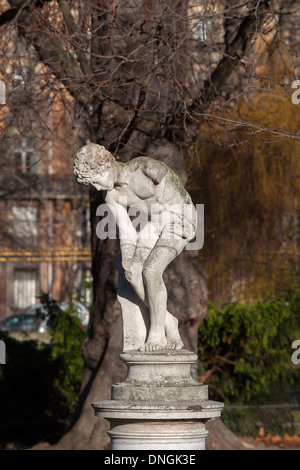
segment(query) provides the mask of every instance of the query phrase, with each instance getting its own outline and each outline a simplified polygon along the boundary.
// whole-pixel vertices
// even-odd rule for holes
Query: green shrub
[[[73,304],[70,302],[67,309],[61,310],[56,302],[50,299],[44,293],[41,300],[48,312],[50,329],[49,331],[50,343],[27,339],[20,341],[13,338],[7,333],[0,332],[0,339],[5,341],[6,349],[6,364],[0,367],[0,448],[5,446],[9,442],[14,442],[18,448],[29,447],[42,440],[54,442],[65,432],[74,411],[78,398],[82,375],[83,360],[81,349],[86,333],[75,311]]]
[[[82,376],[83,360],[81,352],[82,345],[86,335],[86,331],[82,326],[73,303],[69,302],[66,309],[61,309],[56,301],[50,299],[46,293],[41,296],[41,301],[48,314],[48,318],[49,334],[51,342],[51,356],[57,365],[57,373],[54,382],[54,388],[57,402],[63,409],[65,413],[72,414],[75,410]]]
[[[214,302],[209,303],[206,317],[200,325],[199,330],[199,369],[200,379],[209,384],[211,398],[221,399],[228,403],[263,403],[286,400],[288,388],[299,381],[299,366],[293,364],[291,360],[292,351],[291,346],[293,341],[300,338],[300,287],[298,286],[281,295],[275,300],[264,302],[260,300],[249,306],[239,301],[227,304],[221,308]]]
[[[265,435],[271,434],[283,437],[286,434],[293,436],[297,431],[297,424],[295,418],[295,414],[298,411],[293,411],[293,408],[285,407],[285,405],[261,405],[253,406],[241,406],[225,407],[222,413],[222,419],[225,425],[236,435],[256,437],[258,436],[259,429],[262,428]]]

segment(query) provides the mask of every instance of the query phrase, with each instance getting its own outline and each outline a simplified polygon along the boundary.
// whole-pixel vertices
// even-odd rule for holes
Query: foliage
[[[41,300],[48,312],[50,328],[48,334],[50,338],[50,343],[27,339],[20,341],[13,338],[6,333],[0,332],[0,338],[6,343],[6,365],[0,367],[0,446],[12,441],[23,447],[31,446],[41,439],[50,442],[54,442],[66,431],[66,427],[74,411],[77,402],[82,375],[83,360],[81,350],[86,333],[76,313],[72,302],[68,302],[68,308],[61,310],[56,301],[50,299],[47,294],[42,294]]]
[[[40,299],[48,314],[49,335],[51,340],[51,355],[58,365],[58,373],[55,379],[54,384],[57,393],[63,398],[64,406],[68,413],[73,413],[78,399],[78,394],[82,376],[83,358],[81,352],[81,348],[86,335],[86,331],[81,325],[80,319],[78,317],[73,303],[70,301],[66,309],[61,309],[56,301],[49,298],[48,294],[43,294]]]
[[[93,281],[92,277],[88,276],[87,276],[82,280],[81,285],[81,291],[78,292],[75,299],[76,300],[84,304],[88,309],[90,311],[92,307],[93,289]],[[90,300],[87,300],[87,296],[88,298]]]
[[[253,406],[241,406],[225,407],[222,413],[222,419],[224,423],[234,434],[238,435],[255,437],[259,434],[259,430],[263,431],[264,435],[276,435],[283,436],[286,434],[293,436],[297,430],[296,424],[297,416],[297,411],[293,411],[293,407],[278,406],[267,405],[257,406]]]
[[[11,337],[6,333],[0,331],[0,339],[6,343],[6,365],[0,367],[0,448],[10,442],[14,442],[17,447],[27,447],[33,445],[41,439],[54,442],[57,436],[65,431],[65,421],[66,415],[60,415],[55,411],[62,408],[59,404],[54,402],[57,395],[54,385],[59,369],[59,364],[51,355],[52,345],[45,343],[40,344],[35,340],[26,339],[21,341]]]
[[[33,419],[41,416],[47,408],[51,399],[53,389],[52,385],[57,372],[57,364],[53,359],[51,355],[51,344],[42,343],[40,346],[36,340],[29,340],[19,341],[9,336],[7,333],[1,332],[1,339],[6,343],[6,365],[0,368],[0,411],[1,420],[16,416],[20,420],[28,418]]]
[[[240,301],[231,302],[221,308],[214,302],[209,303],[207,315],[199,327],[199,365],[200,379],[209,384],[211,396],[229,403],[263,403],[286,399],[288,388],[299,381],[299,366],[293,364],[291,360],[292,351],[292,342],[300,336],[299,326],[300,314],[300,287],[297,286],[280,295],[277,299],[264,302],[259,300],[249,306]]]

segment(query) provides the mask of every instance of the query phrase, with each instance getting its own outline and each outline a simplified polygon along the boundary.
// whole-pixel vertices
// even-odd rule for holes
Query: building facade
[[[0,109],[0,318],[5,318],[39,302],[39,297],[42,292],[59,301],[66,300],[75,295],[87,296],[83,281],[90,278],[91,257],[90,252],[89,195],[88,190],[77,183],[73,174],[73,162],[75,153],[85,141],[73,124],[70,97],[62,87],[48,89],[44,70],[26,43],[17,36],[17,31],[13,27],[6,35],[2,45],[6,60],[5,68],[2,66],[0,79],[5,86],[5,96],[2,96]]]

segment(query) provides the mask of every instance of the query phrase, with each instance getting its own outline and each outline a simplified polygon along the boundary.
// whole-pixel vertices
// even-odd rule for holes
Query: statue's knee
[[[132,272],[135,277],[141,276],[141,274],[143,270],[143,265],[141,264],[134,264],[132,267]]]
[[[155,286],[160,287],[161,284],[163,284],[163,281],[161,273],[156,270],[158,269],[154,269],[150,267],[145,267],[142,272],[143,279],[146,285],[151,286]]]

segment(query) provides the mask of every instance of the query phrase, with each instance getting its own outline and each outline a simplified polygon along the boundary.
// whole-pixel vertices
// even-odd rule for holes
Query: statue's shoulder
[[[167,165],[160,161],[149,157],[139,156],[134,158],[125,164],[127,168],[132,171],[142,171],[146,175],[151,177],[154,174],[158,174],[165,175],[171,169]]]
[[[158,160],[154,159],[150,157],[139,156],[134,158],[125,164],[128,167],[140,166],[145,167],[163,167],[168,167],[164,163]]]

